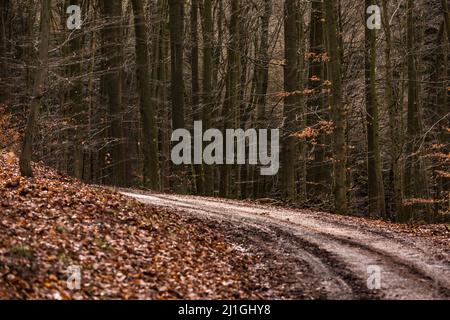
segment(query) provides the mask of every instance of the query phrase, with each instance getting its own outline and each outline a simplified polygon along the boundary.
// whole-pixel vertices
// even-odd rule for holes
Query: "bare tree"
[[[50,29],[50,15],[51,13],[50,0],[43,0],[41,6],[40,24],[39,45],[38,64],[34,78],[34,82],[31,100],[30,112],[25,130],[22,151],[20,157],[20,170],[22,175],[28,177],[33,177],[33,171],[31,165],[31,161],[33,150],[33,141],[35,134],[35,130],[42,98],[45,93],[45,79],[47,72],[48,65]]]

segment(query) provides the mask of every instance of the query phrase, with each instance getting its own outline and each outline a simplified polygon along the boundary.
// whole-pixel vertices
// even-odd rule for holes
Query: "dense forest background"
[[[449,219],[450,199],[449,141],[450,49],[450,24],[447,0],[341,0],[335,1],[263,0],[0,0],[0,149],[9,149],[21,155],[21,172],[32,176],[29,160],[40,161],[89,183],[142,188],[158,191],[253,199],[278,199],[297,206],[404,221],[419,220],[434,222]],[[175,166],[170,162],[171,132],[178,128],[192,129],[194,120],[202,120],[204,128],[281,128],[281,171],[274,177],[260,176],[257,166]],[[379,28],[367,28],[367,22],[373,15],[366,9],[377,4],[381,11]],[[81,28],[76,28],[67,9],[71,4],[81,7]]]

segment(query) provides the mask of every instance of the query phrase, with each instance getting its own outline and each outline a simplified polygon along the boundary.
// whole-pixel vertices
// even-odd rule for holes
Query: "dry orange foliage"
[[[0,104],[0,149],[5,148],[15,143],[19,140],[19,134],[11,128],[11,116],[6,112],[5,107],[4,105]]]
[[[316,144],[316,138],[321,134],[330,134],[334,131],[333,122],[331,121],[327,121],[323,120],[318,123],[318,127],[317,128],[307,127],[301,131],[295,132],[297,133],[292,134],[292,136],[302,140],[310,140],[310,143],[315,144]]]

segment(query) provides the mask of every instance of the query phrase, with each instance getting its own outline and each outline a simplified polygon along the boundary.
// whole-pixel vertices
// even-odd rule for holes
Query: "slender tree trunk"
[[[224,34],[223,22],[225,13],[223,6],[223,0],[216,0],[216,5],[213,20],[214,22],[217,18],[217,31],[213,34],[217,33],[217,38],[214,44],[213,49],[213,78],[212,82],[213,84],[213,88],[216,89],[218,85],[219,79],[219,72],[221,60],[221,54],[223,50],[222,46],[223,42]],[[219,116],[219,114],[216,115]]]
[[[405,172],[405,197],[408,199],[415,197],[414,186],[414,160],[418,159],[411,159],[414,148],[414,140],[417,134],[419,125],[417,119],[418,115],[417,96],[416,68],[415,63],[415,56],[413,52],[414,48],[414,39],[413,4],[413,0],[407,0],[407,67],[408,89],[407,130],[407,138]],[[413,217],[413,209],[411,205],[408,205],[404,211],[404,215],[399,219],[403,222],[406,222]]]
[[[199,0],[191,0],[190,23],[191,47],[191,78],[192,94],[191,94],[193,109],[194,120],[201,120],[200,103],[199,63],[199,39],[198,26]]]
[[[157,112],[155,103],[151,95],[149,64],[149,50],[147,42],[147,35],[143,4],[142,0],[132,0],[132,5],[134,12],[135,33],[136,41],[136,63],[139,95],[140,99],[140,108],[143,133],[144,173],[143,172],[144,186],[155,190],[159,190],[158,167],[158,144],[157,139],[156,116]]]
[[[10,4],[9,0],[0,0],[0,104],[6,102],[8,99],[8,92],[6,80],[6,76],[8,76],[8,64],[6,64],[9,39],[9,35],[8,31],[9,27]]]
[[[240,121],[238,121],[239,107],[237,96],[239,80],[240,60],[240,54],[238,50],[239,46],[239,32],[240,0],[231,0],[231,15],[229,28],[230,38],[228,49],[228,68],[226,78],[226,89],[222,115],[223,117],[223,132],[225,135],[225,130],[230,128]],[[225,197],[230,195],[231,174],[229,165],[224,164],[221,169],[221,175],[220,194]],[[227,157],[226,152],[226,140],[224,135],[224,156]]]
[[[407,133],[406,156],[404,180],[405,199],[409,202],[400,218],[401,221],[405,222],[415,218],[421,208],[428,212],[430,208],[427,204],[422,205],[415,199],[428,198],[428,191],[427,180],[422,158],[418,153],[420,144],[421,124],[420,113],[419,88],[416,61],[416,50],[414,42],[416,32],[414,20],[414,0],[407,0],[407,70],[408,78]]]
[[[90,53],[90,59],[91,61],[88,68],[89,72],[87,91],[90,97],[95,97],[94,78],[94,70],[97,63],[97,53],[94,49],[96,44],[96,39],[95,32],[91,30],[90,35],[90,41],[89,45]],[[97,151],[90,147],[88,149],[87,161],[85,165],[86,173],[86,180],[90,183],[96,183],[98,175],[98,171],[95,166],[99,163],[94,160],[97,153]],[[88,116],[88,120],[86,126],[89,137],[87,141],[89,146],[91,145],[92,145],[93,140],[90,134],[93,128],[94,110],[94,99],[90,99],[87,104],[88,110],[87,112]],[[92,1],[88,1],[86,5],[88,12],[90,13],[94,10]]]
[[[401,116],[398,104],[394,96],[392,67],[391,54],[392,43],[388,7],[389,0],[382,0],[383,12],[383,20],[385,35],[385,102],[389,117],[390,147],[390,155],[392,175],[393,193],[393,199],[395,212],[395,216],[398,217],[402,215],[403,205],[402,175],[401,162],[401,143],[399,121]]]
[[[106,46],[103,51],[106,57],[106,73],[103,78],[108,101],[110,119],[110,138],[114,140],[114,144],[111,151],[111,162],[112,176],[110,180],[113,185],[121,186],[125,185],[126,163],[122,119],[122,70],[123,66],[122,37],[122,1],[101,0],[101,8],[103,15],[106,19],[107,26],[102,29],[102,35],[103,41]]]
[[[33,150],[33,140],[35,133],[35,129],[36,125],[42,98],[45,92],[44,86],[48,68],[48,58],[49,46],[50,30],[51,0],[43,0],[41,5],[39,50],[38,59],[39,64],[34,78],[34,82],[32,94],[31,108],[25,131],[21,155],[19,161],[20,169],[22,176],[29,177],[33,177],[33,171],[31,165],[31,161]]]
[[[67,71],[72,83],[69,92],[70,116],[73,123],[74,131],[69,133],[74,135],[73,146],[68,148],[68,153],[73,152],[73,174],[78,179],[83,179],[84,165],[83,139],[85,131],[83,124],[84,120],[86,119],[84,110],[83,97],[82,63],[81,65],[83,37],[81,30],[69,30],[68,35],[69,39],[66,53],[69,58],[70,64]],[[63,10],[63,17],[66,13],[66,8],[70,5],[77,5],[81,6],[81,0],[76,0],[72,1],[66,0]]]
[[[212,82],[213,60],[213,32],[212,9],[212,0],[204,0],[203,17],[203,89],[202,100],[203,104],[202,115],[203,125],[206,129],[211,127],[211,115],[213,104]],[[210,166],[204,166],[204,193],[207,195],[212,195],[214,184],[213,176],[214,172]]]
[[[450,69],[449,65],[450,53],[450,20],[447,0],[441,0],[443,9],[445,34],[447,35],[446,39],[444,34],[441,41],[442,48],[441,50],[442,60],[441,78],[443,83],[442,89],[442,94],[439,105],[440,105],[439,112],[441,118],[445,117],[450,107]],[[450,152],[450,148],[448,142],[448,128],[450,128],[450,120],[448,117],[447,120],[442,123],[440,127],[440,133],[439,137],[441,143],[446,145],[443,152],[447,154]],[[450,193],[450,178],[444,175],[439,178],[438,194],[439,192],[443,196]],[[447,197],[447,201],[444,201],[441,206],[442,212],[448,212],[450,209],[450,197]],[[443,172],[449,172],[449,166],[443,163],[440,169]]]
[[[376,36],[375,29],[370,29],[365,26],[365,77],[366,103],[368,146],[368,184],[369,206],[369,215],[373,217],[385,217],[385,205],[383,181],[381,166],[381,161],[379,141],[379,122],[378,105],[376,87],[376,75],[375,71],[376,65]],[[370,6],[375,4],[375,0],[366,0],[364,10]],[[366,12],[366,22],[369,16]]]
[[[184,0],[169,0],[169,21],[170,43],[171,69],[171,90],[172,130],[175,130],[185,128],[184,99],[184,94],[185,90],[184,83],[184,70],[183,51],[184,43],[183,39],[184,35]],[[176,179],[173,183],[174,190],[179,193],[187,193],[187,186],[185,172],[181,167],[173,167],[173,175]]]
[[[448,42],[449,44],[450,42],[450,18],[448,4],[448,0],[441,0],[443,16],[444,20],[444,24],[447,36]]]
[[[169,23],[170,33],[171,55],[171,85],[172,107],[172,122],[173,130],[185,127],[184,108],[184,90],[183,45],[184,23],[184,0],[169,0]]]
[[[307,55],[309,63],[308,76],[308,88],[311,92],[307,102],[308,109],[307,121],[307,125],[313,127],[319,126],[320,121],[327,118],[324,106],[324,100],[322,91],[325,78],[324,57],[325,50],[324,47],[324,10],[322,1],[311,1],[310,34],[310,48]],[[328,174],[327,173],[325,161],[325,138],[324,134],[318,134],[320,135],[316,138],[317,142],[314,146],[314,157],[309,174],[307,179],[311,182],[308,186],[309,192],[313,197],[323,196],[326,190],[325,186]]]
[[[157,16],[160,21],[157,27],[158,39],[157,43],[155,42],[153,50],[153,65],[158,67],[153,69],[154,73],[153,79],[155,84],[153,85],[154,89],[154,96],[158,105],[160,120],[161,123],[159,132],[161,156],[160,167],[160,171],[161,191],[168,191],[170,187],[170,172],[171,168],[170,163],[170,109],[168,104],[167,79],[169,65],[167,57],[169,56],[169,40],[168,31],[166,25],[166,17],[168,13],[167,0],[158,0],[157,6],[158,6]]]
[[[333,139],[334,161],[334,190],[335,212],[342,214],[347,213],[347,203],[346,162],[345,124],[345,111],[342,96],[342,85],[341,62],[336,21],[336,12],[332,0],[325,0],[326,18],[327,31],[329,38],[329,46],[332,89],[332,98],[331,109],[334,128]]]
[[[195,121],[202,120],[202,112],[200,104],[199,64],[199,45],[198,26],[198,22],[199,0],[191,0],[191,19],[190,23],[191,33],[191,74],[192,96],[193,116]],[[196,184],[196,190],[197,194],[204,194],[203,174],[203,170],[202,165],[196,164],[198,165],[194,165],[194,172]]]
[[[307,173],[308,175],[307,167],[308,163],[307,158],[308,145],[306,141],[299,141],[299,157],[298,172],[296,180],[297,184],[297,188],[298,200],[301,204],[305,204],[308,198],[307,193],[308,189],[307,184]],[[304,16],[304,9],[297,11],[297,25],[299,46],[298,53],[298,87],[301,89],[305,88],[305,82],[306,49]],[[307,113],[304,100],[302,102],[301,107],[302,111],[299,117],[299,128],[302,129],[306,128],[307,124]]]
[[[299,104],[299,98],[295,93],[298,89],[298,61],[297,57],[298,45],[298,38],[296,20],[297,5],[295,0],[285,0],[284,5],[284,41],[285,45],[284,88],[285,94],[283,116],[284,120],[281,161],[281,165],[283,181],[282,189],[284,198],[289,201],[295,202],[297,199],[296,184],[295,179],[296,179],[297,145],[297,140],[293,135],[296,131],[296,121]]]
[[[250,7],[247,3],[243,3],[240,11],[238,25],[239,41],[238,48],[240,56],[240,67],[238,71],[239,73],[240,84],[237,89],[237,103],[238,105],[236,111],[235,124],[235,128],[245,128],[249,117],[248,107],[246,99],[247,79],[248,66],[249,46],[250,38],[248,34],[248,30],[249,24],[241,18],[248,16]],[[233,196],[236,198],[241,198],[246,196],[246,192],[248,171],[248,164],[243,165],[235,165],[232,167],[234,180],[233,181]]]
[[[257,129],[264,129],[267,123],[266,112],[267,95],[269,76],[269,65],[270,61],[269,52],[269,30],[270,18],[272,14],[272,0],[264,0],[264,11],[261,18],[261,32],[260,45],[258,55],[258,61],[255,66],[254,76],[256,85],[255,94],[256,124]],[[262,197],[265,193],[265,186],[267,178],[263,176],[258,175],[255,179],[253,188],[255,197]]]

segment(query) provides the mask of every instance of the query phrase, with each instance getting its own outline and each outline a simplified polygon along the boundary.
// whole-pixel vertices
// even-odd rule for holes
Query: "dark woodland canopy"
[[[161,191],[247,199],[274,198],[301,207],[392,219],[407,222],[412,219],[430,222],[449,220],[450,196],[449,144],[450,40],[449,0],[374,1],[229,0],[40,0],[0,0],[0,148],[9,148],[21,155],[21,174],[32,176],[30,161],[41,161],[88,183],[141,188]],[[279,128],[281,132],[281,168],[277,176],[260,176],[258,165],[174,166],[170,159],[172,130],[180,128],[192,129],[194,121],[202,120],[204,128]],[[79,29],[68,29],[69,5],[80,5],[82,23]],[[367,28],[367,22],[375,13],[366,11],[372,4],[380,7],[380,28]]]

